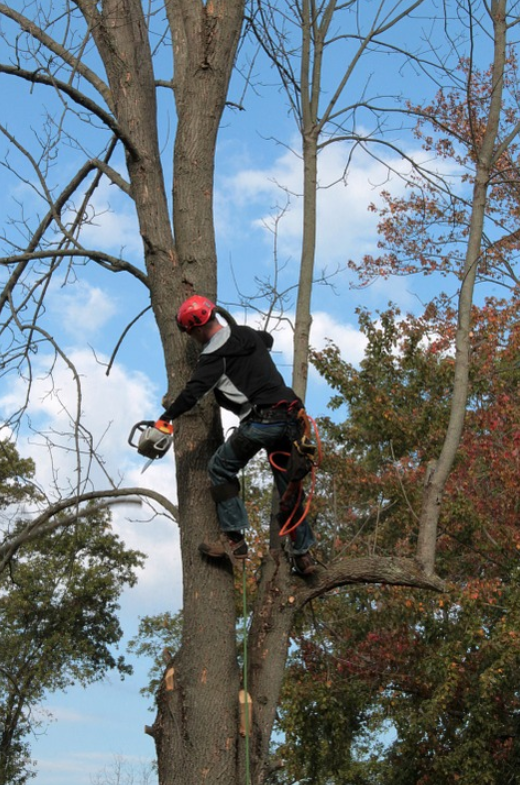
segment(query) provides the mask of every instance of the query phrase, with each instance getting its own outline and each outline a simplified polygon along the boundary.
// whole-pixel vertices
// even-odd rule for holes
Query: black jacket
[[[292,389],[286,386],[269,353],[274,340],[267,332],[255,330],[247,326],[223,326],[202,349],[193,376],[179,395],[162,416],[166,419],[173,420],[192,408],[205,394],[213,389],[218,405],[237,414],[241,420],[250,414],[253,406],[262,408],[272,406],[282,401],[290,403],[297,398]]]

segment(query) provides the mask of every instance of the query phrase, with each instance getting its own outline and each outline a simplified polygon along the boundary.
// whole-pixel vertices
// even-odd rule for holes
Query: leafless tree
[[[330,187],[330,183],[319,182],[318,163],[320,153],[334,142],[348,142],[352,153],[358,147],[369,150],[386,144],[395,151],[394,135],[399,116],[406,117],[400,110],[398,92],[394,89],[382,91],[379,80],[373,80],[373,64],[393,57],[409,64],[417,61],[424,69],[430,54],[430,44],[396,45],[401,23],[407,21],[423,5],[423,0],[392,2],[385,0],[363,7],[359,0],[329,0],[317,3],[307,0],[280,2],[276,0],[256,0],[251,24],[258,40],[277,70],[301,140],[301,149],[294,152],[301,157],[303,175],[301,256],[294,328],[293,386],[305,400],[308,369],[308,351],[312,318],[311,300],[315,274],[316,253],[317,201],[319,188]],[[348,161],[344,171],[337,173],[337,179],[348,180]],[[429,68],[435,70],[430,59]]]
[[[135,764],[121,756],[115,756],[111,765],[106,767],[92,778],[92,785],[153,785],[156,781],[156,775],[151,764],[143,762],[138,764]]]

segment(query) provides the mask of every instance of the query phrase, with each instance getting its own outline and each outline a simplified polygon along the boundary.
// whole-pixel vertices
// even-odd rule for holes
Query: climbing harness
[[[322,461],[322,448],[316,423],[306,412],[302,406],[297,412],[294,419],[297,431],[297,437],[293,439],[290,452],[275,451],[269,454],[269,460],[272,466],[278,471],[287,473],[288,485],[280,500],[280,510],[279,514],[280,528],[279,535],[282,537],[293,533],[302,522],[308,514],[314,493],[316,481],[316,471]],[[310,473],[311,484],[306,496],[306,501],[303,510],[301,505],[304,495],[303,481]],[[288,459],[286,467],[278,465],[276,461],[277,455]],[[311,440],[314,433],[315,443]],[[294,521],[299,512],[299,517]]]

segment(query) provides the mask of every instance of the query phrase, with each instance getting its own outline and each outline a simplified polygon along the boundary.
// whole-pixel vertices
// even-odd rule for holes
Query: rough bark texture
[[[393,585],[407,585],[439,591],[444,587],[442,581],[437,577],[426,578],[419,564],[412,560],[372,558],[350,560],[346,559],[320,570],[315,576],[304,580],[288,572],[285,558],[281,550],[273,551],[264,559],[249,634],[249,670],[248,683],[253,702],[253,716],[250,751],[251,757],[252,785],[261,785],[266,781],[269,745],[284,674],[290,635],[295,616],[307,602],[338,586],[363,583],[385,583]]]
[[[179,425],[176,443],[176,456],[183,571],[184,622],[181,648],[174,658],[175,690],[160,695],[154,732],[157,748],[161,785],[236,782],[239,770],[241,742],[238,732],[238,696],[240,675],[236,657],[234,585],[229,567],[207,563],[199,556],[198,545],[203,539],[214,539],[218,531],[206,473],[207,461],[221,438],[218,417],[209,403],[200,413],[186,416]],[[215,146],[243,16],[243,1],[204,3],[185,1],[168,4],[168,15],[174,43],[174,89],[177,112],[177,126],[174,153],[173,221],[177,256],[181,272],[176,294],[182,298],[198,291],[216,300],[216,254],[213,221],[213,187]],[[169,392],[176,393],[179,380],[178,354],[177,363],[168,367]],[[184,342],[181,351],[184,367],[189,371],[195,358],[192,346]]]

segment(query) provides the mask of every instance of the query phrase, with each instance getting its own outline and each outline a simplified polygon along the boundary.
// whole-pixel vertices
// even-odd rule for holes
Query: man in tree
[[[184,388],[161,416],[162,420],[172,421],[191,409],[208,392],[213,390],[218,404],[236,414],[240,421],[230,438],[218,448],[210,460],[208,470],[212,485],[211,492],[217,507],[218,520],[225,537],[222,542],[200,543],[200,552],[211,558],[232,557],[245,560],[249,551],[243,533],[249,526],[246,509],[240,495],[239,473],[262,448],[277,455],[276,463],[271,462],[275,483],[282,501],[289,484],[289,458],[292,445],[299,434],[298,414],[304,406],[293,390],[285,384],[269,353],[274,339],[266,332],[230,323],[224,326],[218,321],[215,304],[203,296],[195,295],[186,300],[180,307],[177,316],[177,325],[202,347],[194,373]],[[316,542],[301,505],[301,500],[297,498],[293,504],[295,521],[301,519],[291,536],[290,553],[295,570],[305,576],[312,574],[317,568],[308,550]],[[284,523],[284,504],[281,513]]]

